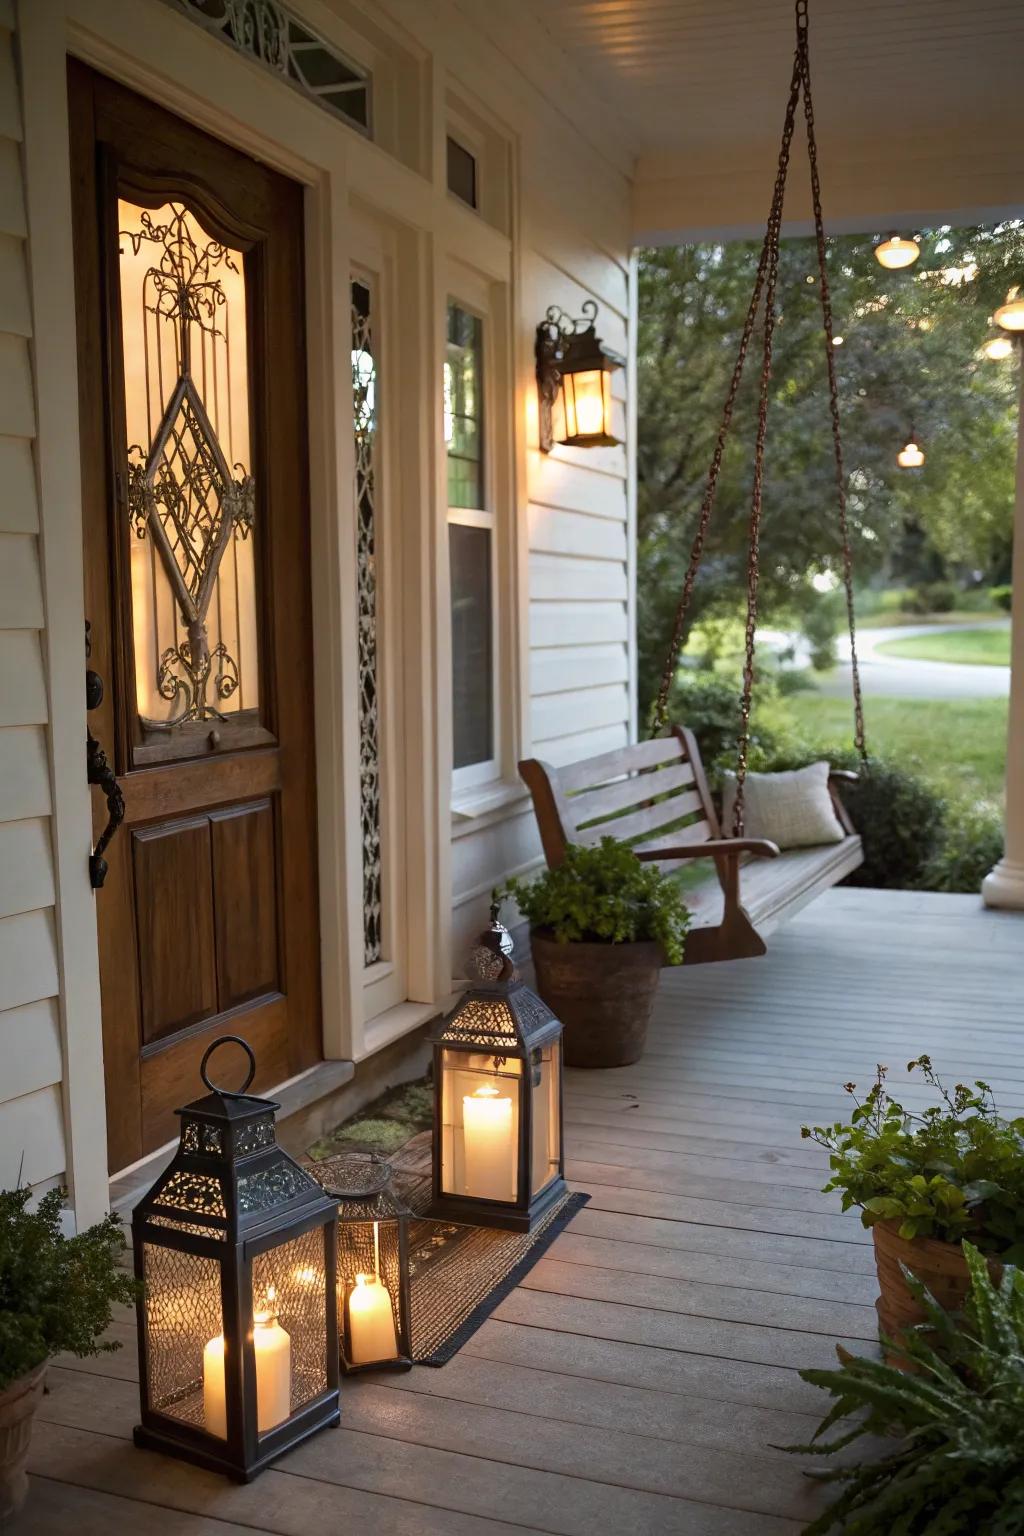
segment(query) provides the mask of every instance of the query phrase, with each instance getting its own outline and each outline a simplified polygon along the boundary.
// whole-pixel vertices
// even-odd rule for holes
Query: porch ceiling
[[[1019,129],[1019,72],[1024,49],[1024,9],[1019,0],[811,0],[811,40],[818,127],[830,220],[834,227],[857,228],[914,216],[990,217],[1024,205],[1024,182],[1013,147]],[[791,0],[544,0],[543,15],[548,32],[631,131],[637,155],[635,230],[639,239],[668,239],[701,232],[744,233],[757,228],[766,211],[793,46]],[[796,225],[806,216],[805,201],[795,188],[789,211]]]

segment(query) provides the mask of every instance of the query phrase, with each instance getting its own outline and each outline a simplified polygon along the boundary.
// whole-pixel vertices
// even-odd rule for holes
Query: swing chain
[[[810,63],[805,24],[802,43],[798,51],[802,57],[803,95],[819,275],[829,393],[829,401],[835,466],[843,581],[850,643],[851,677],[854,708],[855,746],[861,762],[867,762],[867,753],[856,634],[852,557],[847,514],[846,481],[844,465],[833,335],[833,318],[826,262],[826,245],[821,200],[810,73]]]
[[[778,273],[784,193],[798,102],[803,91],[820,278],[843,560],[843,575],[850,632],[856,747],[863,760],[866,752],[854,619],[852,571],[833,341],[831,303],[825,264],[826,252],[811,95],[808,38],[808,0],[796,0],[796,49],[772,202],[752,293],[718,433],[682,591],[652,719],[652,735],[657,735],[667,724],[669,694],[676,671],[695,580],[701,560],[740,383],[761,300],[765,296],[764,338],[751,510],[745,648],[733,834],[739,836],[743,828],[743,792],[749,747],[749,721],[753,688],[764,452],[774,324],[774,297]]]

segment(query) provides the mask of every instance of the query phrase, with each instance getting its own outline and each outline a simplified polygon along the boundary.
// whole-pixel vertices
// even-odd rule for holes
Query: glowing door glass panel
[[[143,720],[164,727],[181,719],[214,719],[258,707],[259,691],[252,479],[246,291],[243,253],[212,238],[185,204],[176,201],[148,210],[121,199],[118,204],[119,266],[131,533],[132,622],[138,711]],[[187,666],[192,637],[180,589],[203,609],[210,668],[204,685]],[[181,578],[177,585],[169,573],[151,522],[159,516]],[[170,411],[187,375],[191,392]]]
[[[559,1074],[561,1053],[559,1045],[538,1047],[531,1055],[530,1074],[532,1098],[532,1180],[531,1197],[541,1191],[559,1172],[560,1115],[560,1095]]]

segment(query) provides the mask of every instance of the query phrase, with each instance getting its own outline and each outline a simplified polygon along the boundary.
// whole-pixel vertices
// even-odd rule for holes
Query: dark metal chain
[[[676,669],[697,572],[701,561],[735,403],[763,293],[765,302],[764,336],[750,521],[746,632],[733,836],[743,831],[743,794],[749,748],[749,725],[753,687],[763,483],[763,466],[775,317],[774,300],[778,274],[783,202],[797,107],[803,91],[821,285],[845,588],[850,634],[856,747],[863,759],[866,753],[854,619],[851,554],[846,511],[845,485],[832,332],[831,302],[825,267],[825,247],[810,83],[807,0],[796,0],[797,41],[772,202],[754,286],[727,395],[680,600],[676,611],[670,643],[653,716],[652,733],[656,735],[667,724],[668,698]]]
[[[831,299],[826,266],[826,249],[821,201],[807,37],[806,0],[802,16],[798,5],[798,56],[801,60],[804,112],[806,124],[811,185],[819,274],[836,479],[843,577],[851,652],[851,675],[854,707],[855,745],[861,761],[867,760],[863,707],[857,650],[853,584],[853,568],[847,514],[846,489],[834,347]]]

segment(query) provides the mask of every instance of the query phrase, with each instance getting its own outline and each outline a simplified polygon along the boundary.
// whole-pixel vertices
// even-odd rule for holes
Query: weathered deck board
[[[37,1428],[31,1461],[37,1484],[22,1530],[31,1535],[73,1524],[86,1536],[117,1524],[166,1536],[231,1536],[244,1530],[306,1536],[352,1528],[383,1536],[503,1536],[532,1529],[567,1536],[766,1536],[797,1532],[816,1506],[801,1463],[772,1448],[807,1436],[823,1409],[817,1393],[799,1380],[798,1366],[831,1363],[838,1338],[857,1351],[873,1347],[875,1287],[871,1246],[857,1219],[819,1191],[828,1169],[822,1152],[799,1138],[800,1122],[830,1120],[848,1107],[842,1081],[869,1082],[878,1059],[889,1063],[894,1089],[916,1105],[927,1101],[905,1064],[924,1050],[951,1079],[985,1077],[1008,1108],[1024,1106],[1024,919],[985,912],[973,898],[835,889],[776,936],[765,959],[666,973],[646,1056],[631,1069],[566,1076],[569,1176],[593,1199],[448,1367],[344,1383],[343,1429],[324,1432],[246,1488],[131,1447],[137,1369],[127,1320],[113,1330],[127,1345],[120,1354],[59,1364]]]

